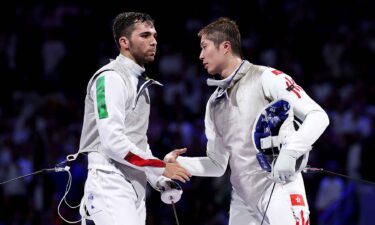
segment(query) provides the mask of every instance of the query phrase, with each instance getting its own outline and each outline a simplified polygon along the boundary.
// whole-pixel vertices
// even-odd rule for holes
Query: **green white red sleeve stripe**
[[[143,167],[147,167],[145,166],[152,167],[156,167],[161,168],[165,167],[165,163],[162,161],[158,159],[146,159],[139,157],[141,156],[136,155],[131,152],[129,152],[124,158],[126,161],[136,166]]]

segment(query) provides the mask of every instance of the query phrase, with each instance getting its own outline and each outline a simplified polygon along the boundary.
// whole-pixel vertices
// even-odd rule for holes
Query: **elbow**
[[[215,177],[220,177],[224,175],[226,171],[226,167],[223,166],[219,164],[214,165],[216,166],[216,170],[214,174],[212,175]]]
[[[330,120],[326,112],[321,113],[323,114],[321,117],[321,121],[325,129],[326,128],[329,126],[330,122]]]
[[[221,170],[217,175],[216,177],[220,177],[224,175],[226,171],[227,170]]]
[[[226,171],[228,163],[228,158],[225,157],[221,159],[220,157],[213,157],[216,155],[211,152],[207,152],[207,154],[210,164],[211,164],[210,174],[211,177],[220,177],[224,175]]]
[[[312,122],[313,120],[313,123],[322,129],[325,130],[328,126],[330,122],[329,118],[327,114],[324,110],[314,110],[316,111],[311,111],[308,115],[309,119],[310,117]]]
[[[102,143],[101,144],[101,148],[103,153],[110,158],[113,158],[113,153],[111,149],[110,145]]]
[[[118,152],[117,154],[113,146],[117,146],[112,142],[108,141],[106,142],[101,142],[101,148],[103,153],[109,158],[116,160],[118,160],[119,156],[121,156]],[[125,159],[126,155],[130,152],[126,152],[122,157]]]

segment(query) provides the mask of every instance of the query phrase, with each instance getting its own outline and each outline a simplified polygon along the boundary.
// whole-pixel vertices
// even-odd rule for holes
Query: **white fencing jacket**
[[[321,107],[308,96],[304,90],[293,81],[291,77],[280,71],[267,67],[255,65],[247,61],[243,62],[232,75],[221,81],[208,80],[208,85],[217,85],[218,87],[208,100],[205,118],[205,130],[208,141],[206,157],[178,157],[177,161],[195,176],[204,176],[215,177],[224,175],[229,161],[231,172],[231,182],[234,190],[247,204],[255,206],[258,202],[263,191],[272,181],[267,178],[268,173],[261,169],[256,158],[256,150],[253,144],[251,132],[257,116],[264,106],[274,100],[282,98],[288,101],[293,108],[294,115],[304,122],[302,126],[292,135],[286,141],[288,149],[298,152],[299,157],[311,150],[313,144],[323,132],[329,123],[328,116]]]
[[[89,152],[88,161],[88,168],[99,169],[114,172],[124,175],[133,185],[137,193],[139,199],[144,198],[147,179],[154,186],[157,178],[162,175],[165,168],[165,163],[153,156],[148,144],[146,133],[148,128],[150,108],[150,100],[147,87],[155,83],[161,85],[158,82],[148,78],[141,77],[144,69],[131,60],[120,54],[117,58],[96,72],[88,84],[85,102],[85,109],[84,120],[80,143],[80,148],[79,152]]]

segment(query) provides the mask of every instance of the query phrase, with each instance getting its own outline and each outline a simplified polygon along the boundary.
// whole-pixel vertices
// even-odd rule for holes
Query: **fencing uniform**
[[[80,211],[82,216],[93,220],[98,225],[118,224],[141,225],[145,224],[146,215],[145,202],[145,193],[147,180],[154,186],[156,179],[162,175],[165,165],[162,161],[153,156],[148,145],[146,134],[148,126],[150,109],[150,100],[147,87],[158,82],[143,76],[144,69],[131,60],[120,54],[117,58],[96,72],[89,82],[85,102],[85,112],[79,152],[88,152],[88,176],[85,184],[85,188]]]
[[[301,155],[305,154],[310,150],[312,145],[323,132],[328,125],[328,118],[324,110],[305,93],[302,88],[295,84],[291,77],[277,70],[267,67],[255,65],[245,60],[241,64],[232,75],[223,80],[208,80],[208,84],[219,86],[207,102],[205,121],[206,135],[208,140],[207,147],[207,157],[178,157],[177,161],[195,176],[223,176],[229,162],[231,170],[231,183],[233,188],[229,222],[230,225],[245,225],[260,224],[268,202],[273,184],[273,181],[267,178],[269,173],[261,169],[256,158],[256,152],[252,138],[252,129],[258,114],[269,102],[282,98],[286,100],[291,104],[295,116],[303,122],[302,126],[286,140],[286,148],[296,151]],[[304,225],[308,223],[309,213],[302,176],[298,172],[296,180],[287,184],[276,184],[267,213],[264,224],[294,224]]]

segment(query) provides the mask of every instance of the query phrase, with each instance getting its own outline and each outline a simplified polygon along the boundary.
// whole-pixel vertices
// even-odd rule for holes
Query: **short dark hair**
[[[129,38],[134,30],[134,24],[138,22],[142,22],[140,23],[146,22],[154,26],[154,21],[149,14],[138,12],[123,12],[116,16],[116,17],[113,23],[113,34],[117,47],[120,48],[119,39],[122,36]]]
[[[234,54],[241,57],[242,59],[241,40],[241,35],[239,31],[239,29],[235,21],[231,20],[230,19],[225,17],[222,17],[209,24],[200,30],[198,34],[199,37],[206,36],[206,38],[212,41],[217,49],[221,43],[225,41],[229,41],[230,42],[232,46],[232,50],[233,54]]]

